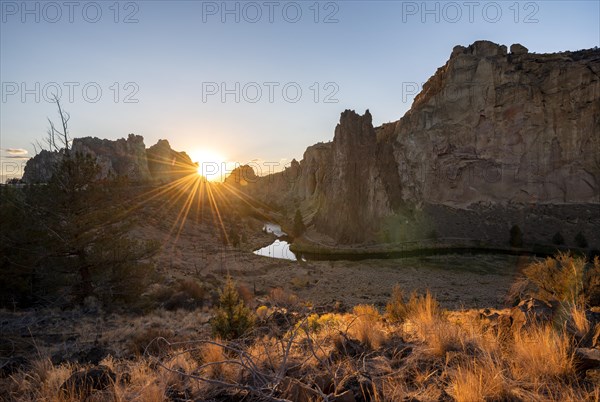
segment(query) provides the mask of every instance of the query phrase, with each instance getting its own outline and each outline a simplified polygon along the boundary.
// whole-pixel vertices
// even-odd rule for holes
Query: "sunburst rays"
[[[149,160],[160,171],[158,177],[162,176],[165,183],[151,188],[147,191],[135,197],[129,208],[127,208],[128,213],[138,210],[152,203],[160,215],[160,219],[165,219],[169,228],[162,242],[162,247],[176,247],[179,239],[188,224],[209,224],[213,227],[215,237],[223,239],[226,245],[231,243],[227,230],[226,215],[231,213],[236,214],[238,211],[237,204],[250,209],[255,216],[268,219],[266,212],[269,207],[234,185],[226,182],[222,183],[210,182],[204,177],[198,174],[197,165],[175,159],[162,158]]]

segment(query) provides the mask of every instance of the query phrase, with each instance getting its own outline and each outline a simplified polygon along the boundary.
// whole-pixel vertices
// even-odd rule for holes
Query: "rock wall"
[[[408,113],[394,125],[394,153],[403,186],[403,199],[418,203],[424,201],[463,207],[475,202],[546,202],[553,203],[598,202],[600,179],[600,50],[546,54],[530,54],[521,46],[511,46],[512,53],[506,53],[506,47],[483,41],[465,48],[457,45],[450,59],[424,86]]]
[[[479,41],[467,47],[455,47],[448,62],[429,79],[407,113],[399,121],[374,128],[368,111],[362,116],[348,110],[342,113],[333,141],[308,147],[302,161],[293,163],[286,171],[257,179],[246,190],[265,202],[291,209],[300,207],[308,224],[342,244],[382,240],[388,226],[418,222],[422,230],[413,237],[424,237],[424,231],[437,231],[449,236],[470,231],[472,226],[460,227],[460,219],[447,219],[451,215],[463,216],[487,216],[485,209],[493,210],[503,231],[516,210],[531,209],[531,205],[549,204],[543,211],[553,223],[552,205],[589,204],[580,224],[592,232],[600,211],[600,49],[550,54],[531,54],[521,45],[512,45],[511,49],[486,41]],[[443,206],[423,218],[426,205]],[[445,226],[446,221],[452,221],[457,230]]]

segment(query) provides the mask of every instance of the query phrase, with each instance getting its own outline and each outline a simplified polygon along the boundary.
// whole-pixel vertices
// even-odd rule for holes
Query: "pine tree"
[[[252,328],[254,324],[254,317],[250,309],[246,307],[237,290],[231,277],[228,277],[224,286],[220,293],[219,306],[211,322],[212,325],[213,335],[225,339],[233,339],[238,338],[245,334],[248,330]]]
[[[1,224],[0,237],[0,307],[27,307],[36,301],[36,297],[42,289],[36,278],[36,267],[39,256],[43,251],[41,245],[47,236],[45,231],[40,230],[27,205],[27,194],[32,190],[28,188],[15,188],[7,186],[0,186],[0,220]]]
[[[0,300],[2,304],[8,303],[10,297],[24,300],[49,302],[67,299],[74,302],[82,302],[87,296],[95,296],[108,303],[114,300],[133,301],[141,293],[152,271],[152,265],[146,262],[158,249],[157,243],[136,241],[130,237],[130,231],[136,216],[129,188],[125,181],[97,181],[99,167],[94,157],[73,152],[69,147],[68,129],[67,124],[69,117],[61,108],[57,99],[63,129],[60,133],[51,122],[48,142],[53,150],[57,147],[57,133],[63,136],[64,149],[55,150],[58,161],[53,168],[51,180],[44,185],[34,185],[8,193],[3,191],[0,200],[0,217],[7,217],[7,226],[3,226],[0,250],[5,257],[0,259],[0,293],[4,293]],[[4,294],[13,285],[13,290]],[[9,249],[5,255],[4,246]]]
[[[107,184],[95,179],[99,169],[95,159],[88,155],[74,154],[67,154],[59,164],[47,188],[48,197],[47,202],[41,203],[45,217],[39,217],[50,230],[51,235],[49,259],[53,261],[52,266],[48,266],[48,272],[57,271],[66,275],[63,280],[71,286],[71,294],[76,302],[80,302],[89,296],[95,296],[109,302],[116,299],[127,301],[133,300],[142,292],[144,283],[152,269],[151,265],[141,262],[152,256],[158,249],[156,243],[136,241],[128,236],[135,221],[134,210],[127,208],[128,190],[126,183],[111,182]]]
[[[560,232],[556,232],[553,237],[552,239],[552,243],[556,245],[564,245],[565,243],[565,242],[564,238]]]
[[[582,248],[586,248],[588,247],[588,243],[587,240],[582,232],[578,232],[575,237],[574,239],[577,246],[577,247]]]
[[[302,215],[299,209],[296,209],[295,215],[294,217],[293,232],[294,236],[298,237],[302,235],[305,231],[306,227],[304,223]]]
[[[522,247],[523,245],[523,234],[519,226],[517,225],[513,225],[510,230],[510,245],[513,247]]]

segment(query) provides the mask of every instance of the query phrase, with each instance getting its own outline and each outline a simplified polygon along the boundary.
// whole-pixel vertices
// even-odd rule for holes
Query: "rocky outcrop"
[[[88,137],[74,138],[70,152],[92,155],[100,167],[97,179],[107,179],[119,177],[125,177],[134,182],[147,182],[152,180],[171,181],[188,174],[196,172],[196,167],[185,153],[172,150],[167,140],[161,140],[155,145],[146,150],[143,137],[138,135],[130,134],[127,139],[110,140]],[[27,162],[24,173],[23,180],[27,183],[44,183],[49,181],[52,175],[54,167],[64,156],[64,150],[57,152],[52,152],[43,150]]]
[[[95,157],[100,169],[97,177],[101,179],[120,176],[125,177],[133,181],[146,181],[151,179],[146,158],[146,151],[143,137],[138,135],[130,134],[126,140],[122,138],[114,141],[110,140],[89,137],[81,138],[77,138],[73,140],[71,152],[84,154],[88,154]]]
[[[148,166],[152,177],[157,180],[162,181],[172,181],[190,174],[196,173],[197,167],[186,153],[174,151],[167,140],[159,140],[156,144],[147,149],[147,154]]]
[[[243,165],[233,169],[229,175],[225,178],[224,182],[226,185],[239,186],[245,187],[250,184],[254,183],[258,180],[258,176],[255,174],[254,170],[251,166],[247,165]]]
[[[308,219],[324,233],[336,233],[336,240],[347,243],[362,242],[373,237],[378,229],[379,221],[393,212],[401,203],[399,178],[396,172],[393,150],[389,143],[380,140],[372,124],[372,117],[368,110],[362,117],[353,111],[348,110],[341,114],[340,122],[336,128],[333,142],[316,144],[307,149],[301,162],[293,160],[288,168],[282,172],[249,180],[249,191],[267,203],[276,207],[299,205],[302,209],[304,218]],[[234,185],[241,172],[234,171],[225,182]],[[254,177],[254,172],[244,172],[244,177]],[[358,205],[364,213],[356,214]]]
[[[54,167],[62,158],[62,154],[58,152],[53,152],[45,150],[41,150],[38,154],[28,160],[24,169],[24,173],[22,179],[23,183],[45,183],[49,181],[53,175]]]
[[[368,110],[362,117],[351,110],[343,112],[332,142],[308,147],[301,162],[297,162],[283,172],[260,178],[247,190],[265,201],[291,210],[298,206],[317,231],[328,235],[338,242],[355,243],[384,240],[394,229],[406,234],[412,222],[415,229],[413,237],[422,238],[427,230],[441,231],[443,236],[455,236],[456,228],[478,237],[477,228],[470,224],[463,228],[460,217],[467,213],[485,217],[489,210],[498,222],[480,221],[474,225],[498,226],[505,231],[533,207],[547,215],[534,217],[541,221],[554,215],[553,206],[580,205],[569,219],[578,227],[595,228],[600,213],[600,49],[550,54],[533,54],[520,44],[512,45],[510,49],[487,41],[479,41],[467,47],[455,46],[448,62],[427,81],[408,112],[399,121],[374,128]],[[451,228],[442,223],[456,219],[459,223]],[[543,230],[560,231],[560,226]]]

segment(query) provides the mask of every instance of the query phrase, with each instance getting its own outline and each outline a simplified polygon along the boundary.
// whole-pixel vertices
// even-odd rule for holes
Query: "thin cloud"
[[[27,155],[28,153],[29,152],[25,149],[17,148],[7,148],[3,150],[7,153],[7,154],[15,156],[19,155],[19,156],[23,157],[23,155]]]

